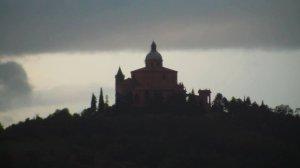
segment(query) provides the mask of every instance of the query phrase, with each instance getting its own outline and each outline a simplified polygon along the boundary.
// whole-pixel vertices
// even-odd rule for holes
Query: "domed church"
[[[166,103],[171,100],[178,95],[182,95],[186,96],[186,92],[184,87],[182,83],[178,83],[177,78],[177,71],[163,67],[163,60],[161,54],[157,51],[157,47],[155,42],[153,41],[151,45],[151,51],[146,55],[145,62],[145,67],[132,71],[131,72],[131,78],[126,79],[120,67],[115,77],[116,105],[125,104],[132,105],[138,107],[145,106],[154,102]],[[199,102],[203,100],[208,103],[208,95],[205,93],[203,98],[203,92],[201,91],[202,96],[200,98],[200,91],[198,96]],[[209,92],[209,99],[210,97],[210,90]]]

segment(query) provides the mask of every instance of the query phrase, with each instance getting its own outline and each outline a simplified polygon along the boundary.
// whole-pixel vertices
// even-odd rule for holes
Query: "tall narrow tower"
[[[119,68],[117,74],[115,76],[115,100],[116,105],[119,105],[121,100],[120,101],[121,97],[120,97],[121,95],[121,91],[122,93],[121,87],[121,83],[124,81],[125,77],[120,67]]]

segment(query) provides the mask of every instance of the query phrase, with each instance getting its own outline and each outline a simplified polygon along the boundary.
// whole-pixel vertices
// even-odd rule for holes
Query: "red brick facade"
[[[156,44],[153,42],[151,46],[151,51],[147,55],[145,61],[146,66],[142,68],[135,70],[131,72],[131,78],[126,79],[120,68],[119,69],[117,75],[115,76],[116,80],[116,104],[126,103],[135,106],[145,106],[150,102],[157,101],[166,102],[176,95],[181,94],[186,94],[183,84],[178,84],[177,77],[177,71],[163,67],[163,62],[162,58],[160,54],[156,49]],[[199,100],[205,100],[208,104],[207,97],[202,98],[199,97]]]

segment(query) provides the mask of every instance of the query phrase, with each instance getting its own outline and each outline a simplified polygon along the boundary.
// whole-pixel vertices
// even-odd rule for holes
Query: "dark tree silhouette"
[[[3,125],[0,123],[0,133],[4,131]]]
[[[101,87],[100,92],[98,106],[98,112],[103,112],[103,111],[105,107],[104,99],[103,95],[103,91]]]
[[[226,105],[228,101],[227,100],[221,93],[217,93],[213,102],[212,107],[212,111],[217,112],[224,112],[225,105]]]
[[[245,105],[249,107],[250,105],[251,107],[251,101],[250,97],[247,97],[244,101]]]
[[[56,110],[54,113],[49,115],[48,117],[49,119],[53,118],[58,119],[65,119],[71,117],[71,115],[68,108],[65,108],[61,110]],[[41,117],[37,116],[36,115],[35,120],[41,120]]]
[[[254,101],[251,105],[254,110],[258,110],[259,109],[259,105]]]
[[[95,95],[93,93],[92,95],[90,109],[93,113],[94,112],[97,110],[97,106],[96,103],[97,105],[97,100]]]
[[[259,108],[261,112],[262,111],[263,112],[267,112],[269,109],[269,107],[263,103],[265,102],[263,100]]]
[[[201,106],[197,105],[193,106],[186,102],[184,96],[180,95],[173,100],[179,100],[177,104],[158,104],[159,108],[140,107],[120,108],[118,109],[114,106],[108,106],[104,108],[102,113],[90,112],[96,105],[96,97],[92,95],[91,108],[86,109],[80,114],[70,114],[68,109],[57,110],[52,114],[45,118],[37,116],[7,127],[0,135],[0,159],[2,167],[40,167],[44,168],[61,167],[84,167],[88,168],[97,167],[155,167],[159,168],[168,167],[300,167],[299,159],[300,123],[300,117],[290,115],[290,109],[285,106],[280,106],[274,111],[262,102],[261,106],[246,99],[233,98],[229,101],[221,94],[217,94],[213,104],[214,108],[208,108],[206,113],[201,113]],[[193,92],[188,97],[192,101]]]
[[[197,104],[194,90],[193,88],[192,90],[188,95],[187,103],[191,106],[195,106]]]

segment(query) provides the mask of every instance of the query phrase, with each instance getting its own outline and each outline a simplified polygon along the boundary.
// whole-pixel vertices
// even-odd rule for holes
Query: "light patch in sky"
[[[207,88],[212,90],[214,96],[218,91],[229,99],[233,96],[242,98],[247,95],[259,103],[263,100],[272,107],[281,104],[289,104],[293,108],[300,107],[300,80],[298,72],[300,71],[300,50],[286,51],[281,51],[241,50],[185,50],[171,51],[158,49],[163,56],[164,66],[178,71],[178,81],[183,82],[188,91]],[[0,114],[0,121],[3,122],[3,116],[13,118],[6,125],[10,124],[34,115],[32,115],[32,111],[39,111],[45,115],[54,112],[55,108],[71,107],[72,112],[78,112],[89,106],[91,93],[99,94],[100,87],[104,87],[104,92],[109,95],[110,104],[114,104],[114,77],[120,65],[126,77],[130,77],[130,71],[144,66],[144,60],[148,51],[130,50],[123,51],[109,52],[91,52],[69,53],[43,54],[15,58],[13,59],[23,66],[33,87],[33,104],[28,108],[19,109]]]

